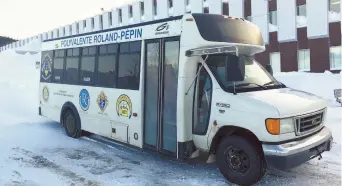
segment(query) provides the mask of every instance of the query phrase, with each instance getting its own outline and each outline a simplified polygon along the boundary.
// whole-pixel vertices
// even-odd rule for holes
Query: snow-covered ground
[[[72,139],[66,136],[60,125],[38,116],[38,92],[39,70],[35,69],[35,61],[39,59],[39,55],[16,55],[11,51],[0,53],[0,167],[0,186],[5,185],[11,186],[16,185],[34,186],[43,185],[53,186],[72,185],[176,185],[224,185],[228,184],[218,170],[215,165],[208,165],[204,164],[196,165],[181,163],[159,157],[154,154],[131,149],[120,145],[99,142],[86,137],[78,139]],[[270,171],[258,185],[341,185],[341,107],[333,100],[333,89],[341,87],[341,76],[329,74],[282,73],[276,75],[278,80],[291,87],[311,92],[325,98],[329,103],[327,126],[333,130],[334,142],[332,151],[323,154],[323,159],[319,161],[315,159],[308,162],[303,165],[285,172],[277,171]]]

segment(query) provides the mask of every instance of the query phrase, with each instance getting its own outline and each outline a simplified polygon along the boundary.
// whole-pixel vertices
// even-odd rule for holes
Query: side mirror
[[[273,70],[271,65],[269,64],[266,65],[266,69],[272,76],[273,74]]]
[[[243,81],[245,77],[245,64],[243,60],[242,61],[240,57],[233,55],[228,55],[226,59],[226,77],[227,81]]]

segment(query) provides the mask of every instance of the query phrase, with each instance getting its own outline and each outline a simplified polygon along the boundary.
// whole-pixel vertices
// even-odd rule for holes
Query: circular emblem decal
[[[43,93],[42,91],[43,97],[43,99],[46,103],[48,101],[49,97],[49,91],[47,87],[45,86],[43,89]]]
[[[131,118],[132,114],[132,103],[130,99],[127,95],[123,94],[124,95],[120,95],[118,99],[117,98],[116,108],[118,116],[121,116]]]
[[[103,91],[100,91],[102,92],[98,95],[97,102],[97,103],[101,111],[104,112],[108,104],[107,96],[105,95]]]
[[[90,103],[90,98],[89,93],[86,89],[82,89],[80,92],[79,96],[79,100],[80,106],[83,111],[87,111],[89,109]]]
[[[50,54],[45,54],[42,61],[41,66],[41,75],[43,79],[47,81],[48,80],[49,80],[51,76],[52,66],[52,61],[50,56],[48,55]]]

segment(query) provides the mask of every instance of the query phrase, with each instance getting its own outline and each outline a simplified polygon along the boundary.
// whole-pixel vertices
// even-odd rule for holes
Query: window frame
[[[310,72],[311,70],[311,56],[310,49],[299,49],[301,50],[297,50],[297,62],[298,72]],[[299,59],[301,51],[302,52],[304,52],[304,68],[302,69],[300,69],[300,59]],[[306,63],[305,63],[307,55],[308,52],[309,62],[308,64],[309,68],[306,68]]]
[[[41,61],[39,65],[40,65],[39,70],[39,75],[40,73],[39,79],[40,77],[40,83],[51,83],[53,78],[53,73],[52,75],[53,70],[54,58],[54,50],[50,50],[48,51],[42,51],[41,53],[41,57],[40,55],[41,60],[39,61]],[[51,65],[50,63],[51,67],[50,65],[51,68],[50,77],[48,80],[45,80],[42,76],[42,67],[43,57],[48,54],[49,55],[51,55],[51,57],[49,56],[51,60]],[[2,49],[2,47],[0,47],[0,52]]]
[[[275,11],[270,11],[269,14],[268,19],[269,19],[268,23],[274,25],[274,26],[278,26],[278,22],[277,17],[278,17],[277,12],[277,10],[273,10]],[[275,14],[275,23],[276,24],[272,23],[273,17]]]
[[[145,12],[144,1],[140,1],[140,7],[141,15],[144,16],[145,14]]]
[[[98,47],[96,46],[90,46],[86,47],[81,47],[80,50],[80,55],[79,76],[79,85],[86,85],[95,86],[97,82],[97,68],[98,52],[97,53]],[[92,81],[89,82],[83,81],[82,72],[83,63],[82,61],[83,57],[93,57],[95,58],[94,65],[93,77]],[[95,54],[89,54],[89,48],[92,48],[90,47],[95,47]],[[84,49],[88,49],[88,54],[86,55],[83,54]]]
[[[209,116],[207,120],[207,123],[205,131],[201,132],[195,132],[195,112],[197,112],[197,106],[195,109],[195,102],[199,100],[195,99],[196,98],[197,88],[197,83],[200,73],[198,75],[195,80],[196,84],[195,82],[194,88],[193,101],[192,108],[193,106],[192,113],[192,134],[203,136],[204,136],[207,134],[209,126],[210,119],[211,113],[212,101],[214,85],[213,80],[210,74],[210,72],[203,64],[199,63],[198,63],[197,67],[197,71],[196,72],[198,73],[200,68],[205,71],[209,78],[211,85],[212,90],[211,93],[211,97],[209,103],[209,108],[208,112]]]
[[[141,66],[142,60],[141,62],[142,52],[142,46],[143,44],[141,40],[137,40],[139,41],[124,42],[119,44],[117,57],[116,76],[116,88],[121,89],[128,90],[132,90],[139,91],[141,87],[141,82],[140,84],[141,78],[141,76],[140,78],[142,72],[140,71],[142,70]],[[119,86],[119,76],[120,60],[120,56],[121,54],[125,54],[129,55],[134,54],[138,54],[139,56],[139,83],[137,88],[136,89],[132,89],[122,88]],[[138,51],[131,51],[131,47],[132,43],[140,43],[140,50]],[[129,46],[128,52],[121,52],[121,45],[123,44],[127,44],[128,42],[128,48]]]
[[[279,52],[272,52],[269,54],[270,60],[270,64],[274,71],[275,67],[274,69],[274,64],[272,62],[273,56],[278,55],[279,55],[279,61],[280,71],[278,72],[281,72],[281,65],[282,67],[281,62],[281,53]],[[275,72],[277,72],[276,70]]]
[[[118,71],[117,73],[118,67],[118,63],[119,47],[120,43],[110,43],[112,44],[100,45],[97,48],[97,58],[95,67],[96,77],[96,81],[95,85],[96,87],[111,88],[117,88],[117,77]],[[115,55],[115,59],[114,68],[115,72],[114,76],[113,85],[109,86],[101,85],[99,83],[99,72],[100,58],[102,56],[112,56]],[[111,45],[116,45],[116,52],[114,53],[109,53],[108,50],[108,46]],[[100,47],[102,46],[106,46],[107,49],[106,53],[102,54],[100,52]]]
[[[307,17],[307,8],[306,4],[301,4],[303,5],[298,5],[297,8],[297,16],[302,16]],[[305,15],[300,15],[300,11],[302,7],[305,7]]]
[[[112,26],[113,24],[113,12],[111,12],[113,11],[109,12],[109,19],[108,17],[109,25]]]
[[[91,29],[93,30],[95,27],[95,20],[93,16],[91,19]]]
[[[332,11],[332,6],[335,6],[331,4],[336,2],[332,2],[334,0],[329,0],[329,4],[328,11],[330,11],[334,12],[336,11]],[[338,10],[340,11],[335,13],[341,13],[341,9]],[[336,6],[340,8],[340,6],[339,7],[338,5]],[[341,4],[341,0],[339,0],[340,2]],[[337,2],[339,1],[335,1]]]
[[[76,47],[78,48],[73,48],[67,49],[67,53],[64,60],[64,75],[63,75],[64,77],[63,84],[74,85],[79,85],[80,83],[80,73],[81,57],[80,48]],[[78,62],[77,65],[78,63],[77,74],[78,72],[77,76],[77,80],[74,82],[69,82],[68,79],[65,78],[67,74],[67,59],[70,58],[76,58]],[[78,55],[74,55],[74,50],[77,49],[78,51]],[[70,56],[68,56],[68,51],[70,50],[72,51],[72,55]]]
[[[336,0],[338,1],[332,2],[335,0],[329,0],[328,3],[328,22],[331,23],[341,22],[341,16],[340,16],[336,19],[334,19],[334,18],[329,15],[331,14],[341,14],[341,5],[340,7],[341,0]],[[337,11],[332,10],[332,7],[337,8]],[[331,3],[335,3],[337,4],[336,5],[334,4]],[[335,2],[340,2],[338,3]]]
[[[51,83],[59,84],[87,86],[107,88],[112,88],[128,90],[134,90],[139,91],[142,87],[141,78],[142,70],[141,66],[142,64],[143,40],[132,41],[119,43],[112,43],[103,45],[99,45],[80,47],[70,48],[51,50],[52,54],[52,62]],[[138,59],[139,64],[137,68],[139,71],[136,77],[138,81],[138,87],[130,87],[128,86],[123,88],[119,86],[119,79],[120,58],[120,54],[134,55],[138,56],[139,60]],[[109,86],[105,85],[100,85],[98,76],[100,75],[98,70],[99,66],[99,58],[102,56],[113,56],[115,59],[114,69],[115,71],[114,75],[113,85]],[[95,62],[93,75],[93,79],[89,82],[83,81],[82,77],[82,70],[83,65],[82,58],[85,57],[95,57]],[[78,66],[77,73],[77,81],[73,82],[66,79],[67,74],[67,64],[68,58],[76,58]],[[60,75],[60,80],[55,80],[55,59],[62,59],[63,65]],[[94,48],[96,53],[84,55],[84,48]],[[128,44],[128,51],[120,52],[121,45],[126,45],[124,44]],[[107,46],[106,53],[100,54],[100,47]],[[108,48],[113,48],[109,46],[115,45],[115,51],[116,52],[108,52]],[[74,50],[78,50],[79,51],[74,56]],[[64,56],[59,56],[62,52]]]
[[[331,46],[329,49],[329,64],[330,70],[342,70],[342,46]],[[340,58],[341,56],[340,63],[340,67],[332,67],[332,58],[331,58],[332,56],[331,49],[335,49],[333,48],[340,48]]]
[[[66,50],[68,49],[62,49],[58,50],[54,50],[53,52],[53,56],[52,71],[52,77],[51,82],[57,84],[63,84],[64,82],[65,76],[66,60]],[[55,80],[55,58],[62,58],[63,60],[63,67],[61,75],[62,76],[60,80],[59,81]],[[62,57],[58,55],[57,57],[56,56],[56,52],[60,52],[63,51],[63,55]]]

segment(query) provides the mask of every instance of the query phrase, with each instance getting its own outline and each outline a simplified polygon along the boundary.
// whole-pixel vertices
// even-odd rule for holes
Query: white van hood
[[[274,106],[278,111],[281,117],[285,117],[298,115],[313,112],[327,107],[327,102],[323,99],[319,97],[309,93],[289,88],[283,88],[281,89],[274,89],[261,91],[249,92],[243,94],[251,98],[265,103]]]

